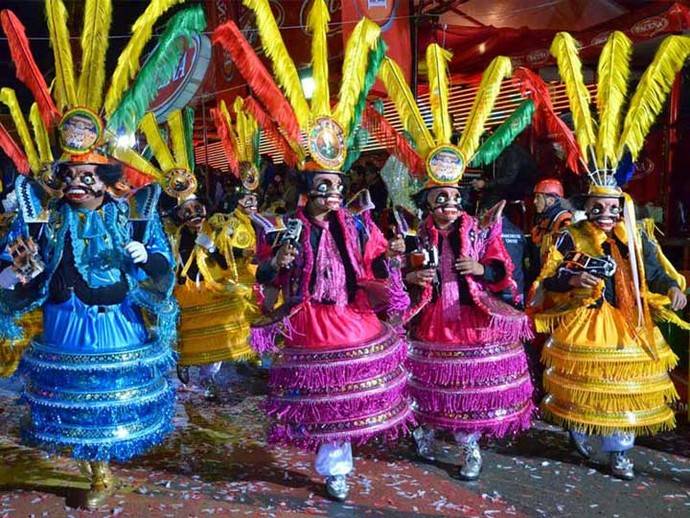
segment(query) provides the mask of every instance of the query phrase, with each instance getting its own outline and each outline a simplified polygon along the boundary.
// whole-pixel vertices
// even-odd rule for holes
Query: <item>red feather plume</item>
[[[36,63],[30,48],[29,42],[26,35],[25,28],[13,12],[9,10],[2,10],[0,14],[0,22],[7,37],[12,59],[15,64],[17,78],[23,82],[31,91],[36,101],[46,128],[52,128],[59,120],[61,115],[52,98],[47,84]]]
[[[249,97],[244,100],[244,109],[254,117],[258,124],[266,134],[277,146],[286,164],[291,167],[296,167],[299,161],[299,158],[285,137],[280,132],[275,123],[255,99]]]
[[[222,143],[231,173],[238,179],[240,179],[240,174],[239,163],[229,133],[226,122],[220,110],[212,108],[210,112],[215,124],[219,136]]]
[[[408,169],[411,175],[423,179],[425,170],[423,161],[409,142],[405,139],[404,135],[395,130],[391,124],[386,120],[384,116],[375,110],[371,105],[367,104],[362,119],[362,126],[378,141],[387,148],[388,152],[396,156]]]
[[[30,172],[30,166],[27,157],[8,132],[4,126],[0,122],[0,147],[4,152],[12,161],[19,172],[26,175]]]
[[[515,85],[520,91],[522,96],[531,98],[535,105],[534,127],[537,133],[551,135],[556,142],[561,145],[566,155],[566,166],[575,173],[583,172],[580,163],[581,154],[573,132],[555,111],[547,85],[539,75],[524,67],[520,67],[513,72],[512,78]]]
[[[290,139],[298,142],[300,138],[300,128],[292,107],[274,81],[271,75],[233,21],[229,21],[215,29],[212,36],[213,42],[219,44],[229,53],[238,69],[253,91],[256,96],[274,117],[278,124],[280,124]]]

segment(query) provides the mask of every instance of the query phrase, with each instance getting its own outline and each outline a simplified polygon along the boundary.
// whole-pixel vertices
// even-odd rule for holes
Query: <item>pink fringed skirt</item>
[[[388,326],[381,323],[373,313],[356,311],[351,308],[309,303],[290,319],[290,331],[285,347],[277,354],[270,372],[267,412],[273,421],[268,442],[286,443],[309,449],[316,449],[320,444],[335,441],[349,441],[360,443],[376,437],[394,439],[407,432],[413,418],[406,387],[407,375],[404,365],[407,350],[405,341]],[[300,337],[304,337],[305,346],[300,344]]]
[[[444,312],[440,302],[429,306],[422,315],[413,333],[407,364],[410,374],[409,390],[414,402],[415,417],[420,424],[453,432],[480,433],[490,436],[500,437],[529,428],[534,410],[532,399],[533,386],[531,382],[526,354],[521,339],[530,337],[528,322],[525,316],[506,304],[504,317],[493,317],[472,306],[460,306],[453,319],[444,318]]]

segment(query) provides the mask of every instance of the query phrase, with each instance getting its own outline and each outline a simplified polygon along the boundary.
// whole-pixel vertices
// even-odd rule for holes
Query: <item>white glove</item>
[[[132,241],[125,246],[126,251],[135,264],[147,263],[148,259],[148,253],[142,242]]]
[[[15,285],[19,283],[19,279],[16,274],[12,266],[9,266],[0,272],[0,288],[10,290],[14,289]]]
[[[214,243],[211,237],[203,233],[199,233],[196,238],[195,243],[196,244],[204,248],[208,251],[212,253],[215,251]]]

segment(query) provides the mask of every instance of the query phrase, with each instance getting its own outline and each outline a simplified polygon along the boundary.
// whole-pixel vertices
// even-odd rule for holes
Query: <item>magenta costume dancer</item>
[[[407,429],[412,413],[405,393],[406,375],[403,365],[406,352],[404,342],[390,326],[377,319],[378,303],[373,308],[366,295],[397,294],[389,299],[405,306],[409,302],[399,281],[393,282],[400,271],[389,267],[389,259],[404,252],[404,243],[398,238],[389,246],[365,212],[355,216],[342,208],[343,172],[348,170],[356,156],[357,135],[369,91],[375,82],[386,49],[378,25],[365,18],[357,23],[346,44],[338,103],[332,104],[329,86],[327,46],[322,44],[328,30],[329,14],[325,0],[311,1],[306,22],[313,37],[312,54],[315,88],[310,103],[288,78],[298,78],[297,69],[289,57],[267,0],[252,0],[244,3],[254,12],[259,36],[275,72],[271,75],[233,22],[228,22],[216,29],[212,38],[230,54],[257,101],[249,104],[254,118],[279,146],[288,165],[300,164],[303,179],[302,192],[307,204],[285,221],[287,230],[270,251],[258,249],[259,267],[256,279],[265,286],[281,287],[283,303],[279,310],[270,310],[263,327],[255,325],[251,341],[259,354],[271,347],[279,329],[285,346],[277,354],[270,375],[267,409],[272,420],[269,440],[318,450],[315,469],[325,477],[328,496],[344,501],[348,491],[346,476],[352,469],[351,442],[360,443],[374,437],[395,438]],[[376,282],[374,268],[388,279]]]
[[[408,257],[405,279],[413,302],[407,318],[411,346],[407,364],[410,374],[409,389],[414,402],[415,417],[422,426],[414,434],[420,455],[433,460],[433,434],[438,429],[452,432],[463,447],[461,478],[471,480],[478,478],[481,470],[481,457],[477,440],[482,436],[500,437],[529,428],[533,411],[532,388],[522,341],[532,337],[527,316],[501,300],[497,294],[506,290],[514,291],[515,284],[511,277],[513,266],[502,241],[501,208],[490,210],[481,223],[462,211],[459,184],[467,163],[484,164],[492,162],[513,137],[530,122],[532,105],[526,100],[506,122],[507,127],[497,129],[495,139],[489,138],[481,147],[478,142],[504,79],[511,72],[510,59],[499,56],[492,61],[484,74],[462,135],[454,135],[448,108],[447,64],[452,54],[433,43],[426,50],[434,133],[427,127],[410,90],[397,79],[402,75],[396,63],[387,58],[382,66],[380,76],[408,132],[412,136],[418,158],[425,165],[426,181],[416,200],[427,216],[419,230],[416,248]],[[401,159],[409,156],[409,150],[399,149]],[[421,168],[412,164],[409,170],[418,175]]]
[[[260,264],[256,279],[263,284],[273,283],[281,287],[290,314],[280,323],[284,336],[284,346],[278,353],[270,373],[267,412],[274,419],[268,440],[317,449],[316,469],[336,489],[328,492],[337,498],[337,477],[345,477],[352,469],[351,443],[362,443],[374,437],[394,439],[407,430],[412,415],[405,389],[407,377],[403,364],[406,354],[405,342],[392,327],[378,319],[362,286],[375,286],[374,269],[397,273],[386,264],[397,243],[390,246],[366,213],[357,218],[341,207],[342,175],[326,172],[306,173],[305,189],[310,201],[286,222],[293,227],[296,220],[302,224],[301,236],[294,243],[285,241],[273,258]],[[254,344],[259,351],[270,347],[271,333],[264,328],[253,333]]]

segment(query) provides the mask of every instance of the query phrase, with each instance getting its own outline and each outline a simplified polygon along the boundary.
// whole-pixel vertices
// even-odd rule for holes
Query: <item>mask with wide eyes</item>
[[[436,196],[436,197],[433,201],[433,208],[453,208],[451,207],[459,208],[460,204],[460,198],[456,195],[452,195],[448,193],[442,192]]]
[[[332,187],[330,187],[328,183],[320,183],[315,187],[315,192],[318,197],[339,196],[341,197],[344,190],[344,186],[342,184],[338,184]]]
[[[606,212],[604,207],[598,204],[590,210],[590,215],[594,216],[609,215],[615,217],[620,217],[623,209],[619,206],[612,206]]]

